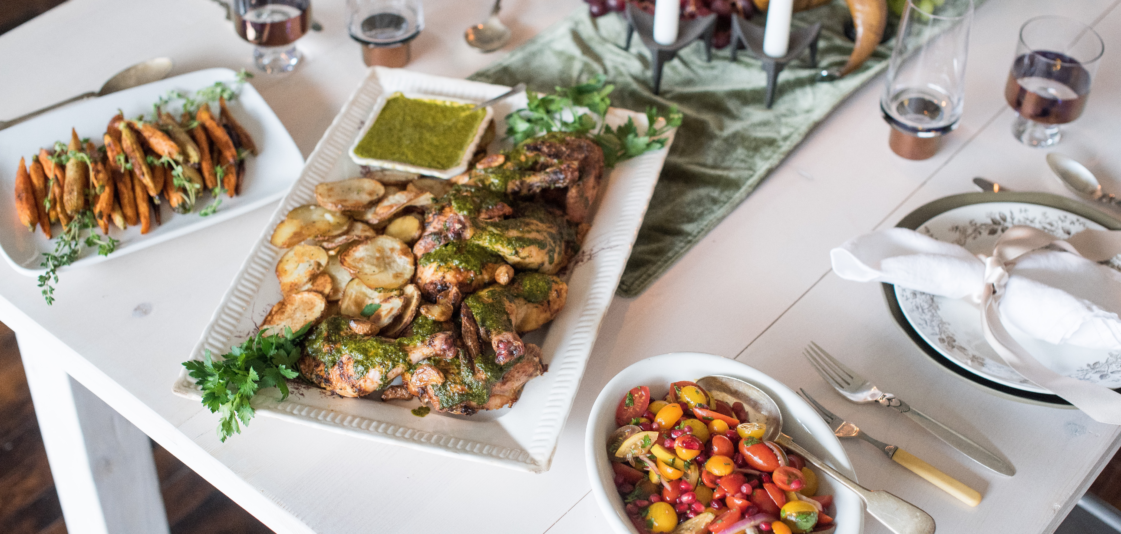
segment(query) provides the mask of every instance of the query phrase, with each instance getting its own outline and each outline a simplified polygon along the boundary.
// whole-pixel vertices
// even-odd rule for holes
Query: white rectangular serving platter
[[[48,240],[39,228],[33,234],[20,224],[15,212],[14,185],[19,159],[35,157],[41,148],[51,148],[56,141],[68,142],[72,126],[82,138],[89,137],[98,146],[111,118],[120,110],[127,117],[152,116],[153,104],[170,90],[192,93],[220,81],[232,85],[236,80],[236,73],[230,69],[214,68],[181,75],[64,107],[0,132],[0,247],[5,258],[15,270],[25,275],[34,276],[45,271],[40,265],[43,253],[53,251],[55,240]],[[230,111],[249,132],[258,146],[259,154],[246,159],[246,174],[241,194],[235,197],[223,196],[221,206],[215,214],[205,217],[198,215],[198,210],[212,201],[209,193],[200,193],[200,207],[190,214],[176,214],[164,202],[161,206],[162,225],[154,225],[148,235],[141,235],[138,227],[130,227],[123,231],[111,225],[110,236],[121,241],[116,251],[108,256],[98,256],[95,249],[85,248],[80,258],[67,268],[92,264],[122,256],[235,217],[281,198],[299,174],[304,162],[300,151],[282,123],[257,91],[248,83],[243,86],[237,100],[229,103]],[[56,224],[53,229],[56,239],[62,228]]]
[[[527,383],[520,401],[512,408],[462,417],[433,413],[421,419],[409,411],[415,404],[340,397],[292,380],[292,395],[282,403],[275,387],[256,396],[253,405],[260,413],[350,435],[531,472],[547,472],[602,322],[622,274],[666,156],[668,148],[624,162],[613,169],[601,188],[599,205],[583,247],[569,271],[567,305],[553,322],[530,339],[541,345],[549,371]],[[376,68],[356,90],[321,139],[296,184],[283,200],[238,274],[190,357],[201,360],[205,349],[220,355],[250,336],[282,294],[273,269],[284,251],[268,242],[274,227],[295,207],[315,203],[314,186],[359,175],[359,166],[350,159],[349,148],[381,95],[398,91],[481,102],[509,90],[505,87],[427,75],[401,70]],[[498,133],[505,132],[505,115],[526,105],[525,95],[496,104],[494,114]],[[175,394],[199,400],[199,389],[183,370],[174,386]],[[645,125],[645,115],[612,108],[607,122],[617,126],[632,117],[641,129]]]

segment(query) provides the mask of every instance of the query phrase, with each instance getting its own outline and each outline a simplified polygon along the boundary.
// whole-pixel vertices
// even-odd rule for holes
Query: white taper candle
[[[771,57],[783,57],[788,53],[788,49],[791,25],[793,5],[793,0],[771,0],[768,5],[763,47],[764,53]]]
[[[678,27],[680,15],[680,0],[656,0],[655,9],[653,36],[655,41],[664,45],[670,45],[676,41],[678,34]]]

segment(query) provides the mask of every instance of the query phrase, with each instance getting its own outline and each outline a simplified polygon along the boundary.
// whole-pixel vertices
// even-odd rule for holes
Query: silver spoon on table
[[[496,0],[489,17],[482,23],[469,27],[465,33],[465,39],[468,45],[485,53],[493,52],[503,47],[509,40],[511,36],[511,30],[504,25],[498,17],[501,0]]]
[[[1121,200],[1114,195],[1104,193],[1101,184],[1090,170],[1077,161],[1067,156],[1057,153],[1049,153],[1046,157],[1049,166],[1064,185],[1074,192],[1099,202],[1115,206],[1121,205]]]
[[[833,478],[855,493],[865,502],[867,512],[896,534],[933,534],[935,530],[935,521],[928,513],[910,503],[884,490],[870,491],[826,464],[822,460],[794,442],[792,438],[782,433],[782,414],[774,400],[762,390],[739,379],[722,376],[709,376],[696,381],[699,386],[710,393],[716,399],[732,404],[741,402],[752,416],[752,422],[756,422],[756,414],[765,420],[766,428],[762,441],[772,441],[802,456],[805,460]]]
[[[116,92],[163,79],[172,69],[172,60],[168,58],[155,58],[131,66],[113,76],[97,91],[90,91],[8,121],[0,121],[0,130],[4,129],[25,121],[46,112],[76,101],[103,96]]]

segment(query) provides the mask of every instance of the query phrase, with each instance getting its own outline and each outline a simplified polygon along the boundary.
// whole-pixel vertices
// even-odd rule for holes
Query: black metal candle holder
[[[752,24],[741,16],[733,15],[732,23],[731,61],[736,61],[738,49],[742,43],[747,51],[762,63],[762,67],[767,75],[767,84],[765,100],[765,108],[770,109],[773,104],[778,75],[786,65],[801,55],[808,49],[810,54],[810,67],[817,68],[817,46],[822,27],[822,23],[816,23],[810,26],[801,28],[792,28],[789,39],[788,53],[781,58],[770,57],[763,51],[764,28]]]
[[[699,39],[704,41],[707,63],[712,61],[712,42],[717,16],[711,15],[691,20],[682,20],[679,24],[678,37],[674,43],[667,45],[660,44],[653,39],[654,16],[636,7],[634,3],[628,2],[626,6],[627,36],[623,49],[629,50],[633,35],[637,31],[643,43],[651,51],[653,76],[653,94],[659,94],[663,65],[674,58],[679,50]]]

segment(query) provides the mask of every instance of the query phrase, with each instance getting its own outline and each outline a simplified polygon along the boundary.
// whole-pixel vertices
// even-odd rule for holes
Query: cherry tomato
[[[650,403],[650,395],[649,388],[645,386],[641,386],[632,389],[621,399],[616,411],[615,421],[617,426],[622,426],[630,424],[632,420],[641,417],[646,411]]]
[[[779,517],[783,523],[790,527],[793,532],[803,533],[811,531],[818,521],[818,515],[815,507],[807,502],[799,501],[794,501],[784,505],[780,511]]]
[[[648,407],[648,411],[656,415],[659,410],[664,407],[669,403],[663,400],[655,400],[650,403]],[[653,417],[649,418],[653,420]]]
[[[659,425],[663,429],[668,430],[674,426],[684,413],[680,405],[676,403],[669,403],[656,414],[655,423]]]
[[[641,534],[649,534],[650,532],[646,526],[646,520],[636,515],[628,515],[629,518],[637,531]]]
[[[713,496],[714,499],[724,499],[727,495],[726,489],[719,485],[715,490]]]
[[[818,525],[824,525],[831,524],[834,520],[832,517],[822,512],[818,512]]]
[[[687,434],[683,434],[674,440],[674,450],[677,456],[682,459],[688,461],[697,457],[701,452],[703,448],[703,443],[695,436]]]
[[[740,442],[739,451],[752,469],[765,472],[772,472],[780,466],[778,459],[772,449],[763,443],[756,443],[749,446],[745,446],[748,442],[745,440]]]
[[[783,466],[776,469],[772,475],[773,481],[776,486],[785,491],[800,491],[806,487],[806,482],[804,476],[801,471],[789,466]]]
[[[730,429],[738,426],[740,422],[734,418],[720,413],[714,410],[701,408],[694,408],[694,414],[703,421],[710,422],[718,419],[724,421]]]
[[[734,464],[732,460],[725,456],[715,455],[708,460],[705,465],[706,470],[718,476],[722,476],[730,474],[734,469]]]
[[[807,467],[802,467],[801,472],[805,481],[805,486],[798,492],[804,496],[811,497],[815,496],[819,486],[818,478],[815,473]]]
[[[623,477],[624,481],[633,485],[637,483],[647,476],[645,473],[633,468],[626,464],[622,463],[612,463],[612,467],[615,474]]]
[[[680,496],[682,492],[677,484],[670,484],[666,485],[662,485],[663,487],[661,494],[665,502],[676,502]]]
[[[770,524],[772,532],[775,534],[792,534],[792,529],[781,521],[775,521]]]
[[[728,425],[725,421],[718,419],[714,419],[708,423],[708,427],[707,428],[710,434],[715,435],[719,434],[723,434],[729,429]]]
[[[678,518],[674,509],[671,505],[665,502],[652,503],[647,509],[646,514],[646,518],[650,523],[652,533],[662,533],[671,532],[677,526]]]
[[[752,503],[749,499],[741,494],[736,494],[734,495],[730,495],[724,500],[729,509],[738,509],[743,513]]]
[[[720,487],[724,489],[727,494],[732,495],[741,491],[739,490],[745,482],[745,476],[739,473],[733,473],[721,478],[719,482]]]
[[[684,475],[684,471],[670,466],[664,463],[659,458],[656,462],[658,473],[664,478],[668,480],[675,480],[679,479]]]
[[[682,400],[678,392],[685,387],[693,387],[701,391],[707,399],[708,395],[699,385],[694,382],[688,381],[680,381],[678,382],[671,383],[668,397],[671,402],[681,402]]]
[[[708,399],[704,391],[696,386],[684,386],[677,391],[679,401],[687,405],[690,409],[694,408],[698,405],[707,405]]]
[[[713,490],[705,486],[701,485],[696,488],[695,491],[697,501],[701,503],[705,506],[707,506],[712,502],[714,493],[713,494]]]
[[[722,435],[714,435],[710,441],[711,449],[711,454],[731,457],[734,456],[735,448],[731,440]]]
[[[742,514],[740,510],[733,508],[717,517],[713,522],[708,525],[708,530],[713,533],[720,533],[727,529],[731,526],[740,521]]]
[[[796,469],[801,470],[807,466],[803,457],[793,454],[788,453],[787,458],[788,465]]]
[[[777,515],[780,509],[775,503],[773,499],[769,496],[765,490],[761,488],[758,488],[754,490],[749,498],[754,505],[759,508],[760,512]]]
[[[742,439],[751,437],[761,441],[766,431],[766,427],[765,423],[748,423],[740,423],[736,428],[738,436]]]
[[[784,492],[772,483],[763,483],[762,486],[766,493],[772,500],[777,507],[780,508],[785,505],[787,500]]]
[[[701,475],[702,483],[706,486],[710,488],[714,488],[718,487],[718,483],[719,477],[706,469],[703,470]]]
[[[832,506],[834,499],[833,495],[824,495],[818,496],[809,497],[817,501],[822,505],[823,509],[826,509]]]

